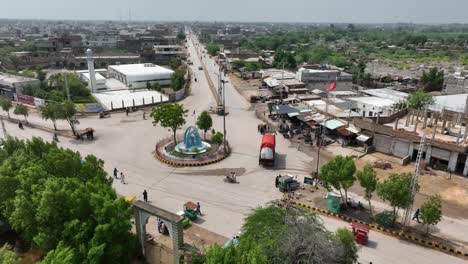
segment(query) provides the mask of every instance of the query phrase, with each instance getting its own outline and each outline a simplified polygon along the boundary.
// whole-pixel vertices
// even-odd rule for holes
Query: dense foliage
[[[430,93],[426,92],[422,89],[417,89],[417,90],[409,94],[407,98],[407,103],[408,107],[418,109],[422,109],[428,106],[434,102],[433,96]]]
[[[67,93],[65,83],[65,75],[66,75],[70,96],[72,101],[79,103],[90,102],[90,90],[87,88],[87,84],[81,80],[80,80],[78,75],[74,73],[58,73],[53,75],[46,81],[41,81],[40,85],[36,86],[25,87],[23,90],[23,93],[29,95],[40,98],[56,102],[62,102],[67,100]]]
[[[275,206],[259,207],[248,215],[242,228],[242,232],[239,238],[240,243],[237,247],[232,244],[225,248],[215,246],[208,249],[202,262],[198,258],[196,263],[243,263],[247,264],[254,263],[260,264],[268,263],[354,263],[357,257],[358,248],[355,243],[352,233],[346,229],[340,229],[335,233],[328,232],[319,222],[315,214],[302,210],[279,208]]]
[[[117,199],[115,191],[111,187],[112,180],[108,177],[103,167],[103,161],[93,156],[81,157],[79,153],[59,148],[54,144],[45,142],[37,137],[25,142],[8,137],[0,151],[0,212],[7,218],[13,229],[20,233],[22,237],[44,250],[49,251],[44,263],[127,263],[135,247],[135,239],[130,232],[131,228],[130,218],[131,214],[129,204],[122,199]]]
[[[431,225],[435,225],[441,220],[442,216],[442,201],[440,195],[433,195],[428,198],[422,205],[420,210],[421,218],[423,222],[426,226],[426,233],[430,232],[429,231],[429,226]]]
[[[202,130],[204,131],[204,139],[206,139],[206,131],[207,131],[212,128],[213,122],[211,117],[207,111],[203,111],[198,117],[196,123],[197,127]]]
[[[386,179],[384,181],[377,184],[377,193],[380,198],[385,201],[389,202],[393,209],[393,214],[394,216],[393,221],[395,221],[397,217],[397,209],[401,208],[404,209],[408,207],[412,203],[411,180],[412,176],[411,173],[403,173],[397,174],[392,174]]]
[[[185,69],[181,68],[179,68],[175,70],[171,77],[171,86],[174,91],[178,91],[182,89],[184,87],[185,83],[185,73],[186,73]]]
[[[323,182],[328,190],[331,190],[331,186],[332,187],[339,191],[344,204],[347,204],[347,191],[353,184],[356,179],[354,175],[356,171],[356,167],[354,161],[351,156],[343,156],[339,155],[320,168],[320,178]],[[342,190],[344,190],[345,194],[343,197]]]
[[[187,111],[181,104],[173,103],[166,103],[152,108],[152,111],[150,115],[153,119],[153,124],[155,125],[159,124],[165,128],[169,128],[172,130],[173,134],[174,143],[178,142],[177,141],[176,136],[176,131],[182,127],[186,123],[184,116]]]
[[[360,185],[364,190],[364,198],[368,201],[370,213],[372,214],[372,208],[371,201],[373,192],[376,190],[377,186],[377,175],[374,169],[371,164],[366,164],[363,169],[357,172],[356,175]]]

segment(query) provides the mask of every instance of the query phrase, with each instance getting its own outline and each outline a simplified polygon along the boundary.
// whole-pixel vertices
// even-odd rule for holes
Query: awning
[[[299,116],[301,114],[298,112],[291,112],[293,113],[288,113],[288,116],[291,117]]]
[[[333,120],[329,120],[322,123],[320,124],[331,130],[335,130],[337,128],[341,126],[342,126],[346,125],[342,122],[338,120],[334,119]]]
[[[362,134],[360,135],[356,138],[356,139],[361,142],[365,142],[370,139],[370,137]]]
[[[351,125],[349,126],[345,129],[353,133],[358,134],[359,132],[357,128],[353,125]]]
[[[287,105],[276,105],[272,107],[273,111],[274,111],[278,114],[285,114],[294,113],[298,112],[298,109],[291,107]]]
[[[340,126],[342,127],[339,127],[336,129],[337,133],[343,136],[350,136],[356,134],[348,130],[347,129],[345,126]]]

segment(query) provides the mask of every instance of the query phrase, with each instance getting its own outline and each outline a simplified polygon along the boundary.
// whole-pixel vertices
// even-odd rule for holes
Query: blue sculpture
[[[190,126],[185,130],[184,134],[183,141],[178,144],[175,146],[175,150],[180,153],[193,155],[194,154],[198,154],[206,152],[210,146],[211,145],[206,142],[201,141],[201,139],[198,131],[196,127]]]
[[[184,133],[183,143],[185,144],[185,148],[190,149],[193,147],[201,148],[202,146],[201,139],[198,131],[195,127],[191,126],[187,128]]]

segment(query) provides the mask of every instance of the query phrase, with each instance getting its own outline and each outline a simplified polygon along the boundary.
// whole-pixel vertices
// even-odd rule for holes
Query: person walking
[[[120,174],[121,179],[120,177],[120,179],[122,184],[126,184],[125,179],[125,177],[122,171]]]
[[[114,167],[113,174],[115,179],[119,178],[118,177],[118,170],[115,168]]]
[[[146,113],[147,112],[143,111],[143,120],[146,120]]]
[[[197,202],[196,212],[200,215],[202,215],[200,208],[200,204],[201,203]]]
[[[414,220],[416,219],[418,223],[421,223],[419,219],[420,213],[420,209],[418,208],[414,214],[413,218],[411,219]]]
[[[279,183],[279,181],[280,175],[277,175],[275,179],[275,187],[278,187]]]
[[[129,114],[129,108],[127,106],[126,111],[126,116],[130,115]]]
[[[143,197],[145,202],[148,202],[148,197],[147,192],[145,189],[143,192]]]

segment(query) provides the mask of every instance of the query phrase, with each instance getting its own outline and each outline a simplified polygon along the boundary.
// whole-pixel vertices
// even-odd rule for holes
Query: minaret
[[[91,49],[87,49],[86,53],[87,57],[88,66],[89,74],[89,78],[88,87],[91,91],[91,93],[96,93],[96,80],[94,67],[93,54]]]

